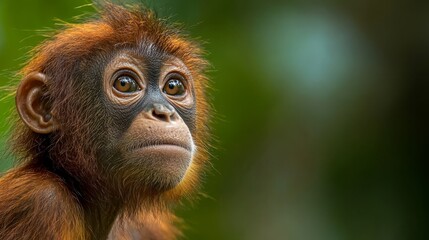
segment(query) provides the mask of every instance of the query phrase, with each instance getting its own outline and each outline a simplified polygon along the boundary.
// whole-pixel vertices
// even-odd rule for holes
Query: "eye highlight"
[[[125,93],[131,93],[140,90],[140,89],[137,82],[130,76],[126,75],[122,75],[115,80],[113,86],[117,91]]]
[[[173,79],[168,80],[164,86],[163,88],[163,92],[169,95],[174,96],[180,96],[185,94],[186,90],[184,85],[182,81],[181,80],[172,78]]]

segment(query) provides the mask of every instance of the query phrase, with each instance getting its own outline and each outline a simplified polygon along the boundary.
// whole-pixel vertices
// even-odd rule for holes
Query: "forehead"
[[[139,62],[149,65],[164,62],[173,59],[179,59],[174,54],[169,52],[164,48],[147,39],[142,39],[133,43],[112,43],[113,50],[110,55],[110,61],[114,61],[119,59],[124,60],[128,58],[129,61],[135,63]]]
[[[113,52],[110,58],[107,62],[108,68],[123,65],[138,66],[146,68],[144,69],[157,68],[165,68],[174,67],[183,71],[187,75],[191,75],[190,71],[183,60],[179,57],[171,53],[166,52],[159,47],[152,43],[148,42],[144,42],[135,46],[122,47]]]
[[[149,60],[164,60],[173,56],[169,53],[164,50],[159,46],[152,42],[148,40],[142,40],[144,41],[139,41],[135,46],[129,49],[125,50],[129,52],[128,53],[133,55],[138,58],[146,59],[146,62],[149,62]]]

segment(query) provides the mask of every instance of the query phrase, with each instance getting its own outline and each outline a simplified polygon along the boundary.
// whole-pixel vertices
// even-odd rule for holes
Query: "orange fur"
[[[86,63],[85,59],[91,58],[94,52],[109,53],[116,46],[135,46],[148,39],[164,51],[181,59],[190,70],[195,82],[196,114],[196,128],[193,138],[197,149],[191,165],[181,183],[175,188],[160,195],[150,204],[142,203],[138,209],[125,209],[113,216],[116,220],[111,229],[109,239],[175,239],[181,232],[174,226],[178,219],[168,210],[168,206],[183,197],[190,197],[197,187],[208,156],[207,143],[209,133],[207,125],[210,113],[210,107],[206,100],[207,78],[203,75],[208,63],[202,58],[203,52],[197,44],[189,40],[175,28],[169,27],[164,21],[157,19],[152,12],[138,7],[126,8],[106,3],[100,11],[100,17],[81,24],[67,24],[63,30],[58,32],[33,50],[33,56],[20,73],[24,77],[34,72],[42,72],[50,78],[46,88],[50,94],[46,97],[52,106],[52,112],[61,124],[55,135],[46,135],[33,132],[21,121],[17,120],[12,137],[12,148],[21,166],[10,171],[0,179],[0,239],[99,239],[93,234],[96,229],[86,225],[87,218],[81,204],[76,197],[80,192],[65,183],[62,178],[44,169],[45,158],[53,158],[56,166],[63,169],[85,187],[85,192],[97,191],[107,184],[104,176],[95,159],[95,152],[100,143],[86,130],[91,127],[88,119],[79,115],[88,104],[83,98],[80,104],[74,102],[78,93],[70,91],[75,83],[72,78],[72,72]],[[100,113],[95,110],[89,118],[101,118]]]
[[[68,189],[66,189],[61,179],[53,174],[39,169],[23,168],[19,168],[9,172],[8,174],[0,179],[0,214],[1,218],[0,225],[0,233],[1,239],[46,239],[47,235],[54,239],[85,239],[85,235],[83,223],[83,217],[76,201]]]

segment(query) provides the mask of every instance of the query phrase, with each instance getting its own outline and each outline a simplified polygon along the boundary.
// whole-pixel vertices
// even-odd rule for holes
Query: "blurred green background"
[[[186,219],[187,227],[185,232],[188,239],[225,239],[242,240],[277,239],[305,240],[320,239],[338,240],[343,239],[429,239],[428,150],[428,128],[429,12],[427,1],[350,1],[330,0],[312,1],[198,0],[146,0],[146,4],[156,10],[160,16],[184,23],[191,35],[206,41],[205,47],[213,67],[209,74],[213,82],[212,100],[217,112],[213,129],[217,140],[212,161],[214,169],[208,174],[200,201],[192,206],[181,207],[179,213]],[[0,85],[8,84],[25,60],[26,52],[42,40],[37,31],[47,28],[56,28],[54,18],[73,22],[73,16],[94,11],[91,7],[78,7],[87,4],[90,0],[0,0]],[[9,98],[0,102],[0,145],[3,150],[8,126],[6,119],[13,105],[13,99]],[[12,166],[11,157],[1,149],[0,173]]]

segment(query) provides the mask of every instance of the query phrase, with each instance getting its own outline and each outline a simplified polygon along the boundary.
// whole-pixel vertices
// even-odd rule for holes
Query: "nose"
[[[150,111],[151,116],[155,119],[162,121],[169,122],[176,121],[178,117],[177,114],[177,113],[174,108],[170,106],[170,108],[162,104],[156,103],[154,103],[152,108]]]

